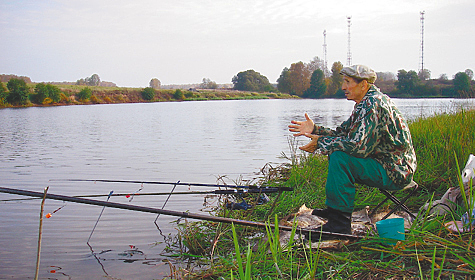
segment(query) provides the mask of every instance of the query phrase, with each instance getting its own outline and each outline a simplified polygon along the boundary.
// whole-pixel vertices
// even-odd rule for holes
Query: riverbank
[[[60,91],[60,96],[56,102],[49,98],[44,99],[41,103],[37,102],[32,102],[32,100],[36,100],[35,95],[35,88],[36,84],[27,84],[29,88],[29,92],[28,99],[25,104],[19,105],[15,105],[9,104],[0,98],[0,108],[17,107],[52,106],[77,105],[104,104],[136,103],[190,101],[225,100],[273,99],[286,99],[299,98],[296,96],[279,93],[271,93],[267,92],[263,93],[240,91],[229,89],[191,89],[187,90],[179,89],[153,89],[153,95],[149,97],[143,95],[144,88],[129,88],[71,85],[54,85]],[[80,97],[80,92],[86,88],[90,90],[90,96],[83,98]]]
[[[195,263],[204,263],[208,269],[195,271],[176,271],[174,275],[177,280],[189,277],[199,279],[380,279],[471,279],[475,273],[475,250],[473,246],[473,237],[471,233],[453,234],[443,226],[447,221],[459,220],[466,209],[459,207],[448,215],[442,216],[431,215],[418,209],[427,201],[439,199],[448,188],[458,186],[458,177],[470,153],[475,153],[475,110],[462,111],[452,114],[442,114],[427,118],[415,120],[409,124],[412,134],[418,160],[418,168],[415,179],[421,187],[421,191],[406,203],[414,213],[419,212],[418,218],[406,234],[406,239],[393,246],[381,243],[378,237],[368,237],[360,241],[350,243],[335,250],[306,250],[293,245],[287,248],[280,248],[274,241],[279,237],[277,233],[270,232],[266,233],[268,247],[263,246],[254,252],[249,249],[257,242],[264,240],[255,229],[237,226],[235,235],[231,226],[205,222],[188,223],[180,228],[179,244],[187,247],[181,252],[184,257],[195,259]],[[234,218],[263,221],[267,215],[280,219],[291,213],[295,213],[303,203],[311,208],[324,207],[324,184],[326,179],[327,161],[323,156],[312,156],[300,155],[295,157],[288,156],[289,163],[275,168],[267,169],[260,184],[294,188],[294,192],[284,192],[273,209],[271,203],[248,210],[232,211],[219,209],[216,214]],[[367,206],[373,207],[384,197],[372,188],[358,186],[354,210],[362,209]],[[472,189],[469,197],[473,197]]]

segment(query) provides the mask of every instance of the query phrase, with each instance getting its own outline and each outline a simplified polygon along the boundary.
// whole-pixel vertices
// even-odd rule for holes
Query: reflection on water
[[[288,151],[288,123],[294,119],[302,119],[305,112],[319,125],[334,127],[348,118],[354,104],[345,100],[251,100],[247,101],[219,101],[105,105],[7,109],[0,110],[0,170],[1,186],[42,192],[47,185],[50,193],[68,195],[81,195],[137,192],[142,186],[137,184],[51,181],[65,179],[100,179],[208,183],[215,183],[218,177],[224,176],[229,184],[240,177],[251,180],[267,162],[282,162],[278,155]],[[46,278],[96,279],[105,275],[125,279],[143,279],[162,278],[170,272],[160,253],[164,250],[163,237],[176,233],[176,218],[162,215],[157,220],[161,233],[155,225],[156,215],[109,208],[105,209],[90,240],[93,254],[86,243],[102,209],[101,207],[47,200],[45,207],[46,213],[52,213],[52,217],[44,220],[44,227],[40,276]],[[0,279],[23,279],[34,275],[38,228],[39,200],[3,201],[22,198],[14,195],[0,194],[0,249]],[[452,111],[466,101],[446,99],[395,99],[396,104],[409,120],[420,116]],[[165,206],[168,210],[199,212],[203,205],[203,195],[173,195]],[[135,196],[131,202],[125,197],[111,197],[109,201],[159,208],[163,206],[167,196]],[[140,192],[170,192],[173,186],[144,185]],[[176,191],[188,191],[186,187],[177,187]]]

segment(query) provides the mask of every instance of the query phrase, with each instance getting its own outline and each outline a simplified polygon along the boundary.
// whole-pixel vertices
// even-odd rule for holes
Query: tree
[[[465,93],[467,93],[470,89],[470,77],[464,72],[459,72],[455,74],[453,81],[455,91],[460,94]]]
[[[149,87],[155,89],[160,89],[161,87],[161,82],[156,78],[152,78],[154,79],[151,79],[149,83]]]
[[[447,74],[444,73],[440,75],[438,79],[440,80],[438,81],[448,81],[448,77]]]
[[[0,83],[0,105],[3,105],[5,103],[6,99],[8,92],[7,94],[7,90],[1,81]]]
[[[99,74],[94,74],[90,77],[87,77],[83,79],[82,78],[78,80],[77,79],[76,85],[80,85],[95,86],[99,86],[101,81],[99,76],[97,75]]]
[[[44,104],[53,102],[56,103],[60,101],[61,99],[61,90],[56,86],[50,84],[40,83],[35,86],[36,97],[35,95],[35,102],[40,104]]]
[[[153,99],[154,98],[156,93],[155,90],[151,87],[146,87],[148,88],[144,88],[141,93],[143,99],[148,101]]]
[[[338,61],[333,63],[331,70],[332,73],[331,76],[330,84],[327,91],[327,95],[330,96],[338,96],[342,94],[337,94],[341,90],[341,86],[343,81],[343,77],[340,73],[343,68],[343,64],[342,63]]]
[[[414,70],[407,71],[403,69],[399,70],[397,75],[398,79],[395,83],[396,83],[396,86],[401,93],[403,93],[411,95],[416,95],[415,90],[419,83],[419,78],[417,74]]]
[[[390,72],[377,72],[377,80],[382,81],[395,81],[396,79],[396,75],[394,73]]]
[[[289,70],[290,81],[292,92],[293,92],[298,96],[303,96],[304,91],[308,89],[310,86],[310,80],[311,74],[306,66],[303,62],[297,62],[299,63],[295,63],[291,64],[291,66]]]
[[[282,93],[290,93],[292,92],[290,80],[290,72],[288,68],[286,66],[282,71],[280,76],[277,80],[277,89]]]
[[[325,80],[325,76],[324,72],[320,69],[316,69],[312,74],[310,82],[310,87],[305,91],[304,96],[304,97],[309,98],[318,98],[324,95],[326,91],[327,87]]]
[[[251,69],[246,71],[240,72],[232,78],[232,82],[235,90],[250,91],[255,91],[259,92],[272,91],[273,87],[269,82],[268,78],[255,71]]]
[[[87,88],[83,88],[80,92],[76,94],[76,98],[81,101],[87,101],[90,97],[91,99],[92,91],[90,88],[86,87]]]
[[[7,102],[13,105],[23,105],[27,104],[28,100],[29,89],[25,81],[21,79],[10,79],[7,84],[7,87],[9,91],[9,93],[6,98]]]
[[[466,69],[464,72],[467,74],[470,80],[473,80],[474,74],[473,70],[469,69]]]
[[[430,70],[426,69],[421,69],[418,74],[419,80],[424,81],[429,80],[431,76],[431,74]]]
[[[86,85],[91,86],[99,86],[100,82],[101,82],[100,77],[99,78],[98,74],[93,74],[92,76],[85,79],[86,83]]]
[[[212,81],[208,78],[203,78],[201,85],[200,83],[200,88],[205,89],[216,89],[218,87],[216,83],[217,82]]]
[[[310,61],[310,62],[306,64],[307,67],[309,72],[313,74],[315,70],[319,69],[321,70],[325,73],[323,74],[328,73],[328,69],[325,69],[325,62],[317,56]]]
[[[183,100],[183,97],[184,95],[181,89],[176,89],[173,95],[174,99],[179,100]]]

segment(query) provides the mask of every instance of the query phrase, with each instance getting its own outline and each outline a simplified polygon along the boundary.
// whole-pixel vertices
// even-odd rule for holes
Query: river
[[[266,163],[282,164],[281,152],[289,153],[287,126],[292,119],[302,119],[305,112],[318,124],[332,128],[348,118],[354,103],[344,100],[325,99],[321,100],[255,100],[92,105],[49,107],[9,108],[0,110],[0,186],[42,192],[48,185],[50,194],[77,195],[108,194],[111,190],[117,193],[171,192],[172,185],[161,185],[64,181],[68,179],[97,179],[203,183],[216,183],[219,177],[229,184],[252,179]],[[102,207],[48,200],[45,204],[45,213],[53,213],[50,219],[44,219],[40,271],[40,279],[98,279],[105,276],[111,279],[162,279],[171,272],[162,251],[165,247],[163,236],[172,237],[176,234],[176,218],[162,215],[157,220],[161,233],[155,225],[156,215],[117,209],[106,208],[100,217]],[[18,200],[26,197],[0,193],[0,279],[33,279],[35,271],[39,218],[40,200]],[[462,106],[473,106],[473,100],[435,99],[393,99],[407,119],[454,111]],[[203,195],[173,195],[164,207],[169,210],[199,212],[203,209]],[[129,197],[111,197],[109,201],[159,208],[164,205],[167,196],[133,196]],[[188,191],[189,187],[177,187],[176,191]],[[196,192],[204,188],[191,188]],[[95,199],[106,200],[106,196]]]

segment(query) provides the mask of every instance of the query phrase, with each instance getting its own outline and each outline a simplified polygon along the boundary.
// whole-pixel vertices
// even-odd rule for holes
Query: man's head
[[[369,84],[373,84],[376,80],[377,76],[374,70],[373,70],[367,66],[363,65],[352,65],[354,66],[344,67],[340,72],[341,75],[345,75],[356,79],[359,82],[363,80],[366,80]]]
[[[340,73],[343,77],[342,89],[345,93],[345,95],[348,100],[352,100],[358,103],[362,100],[364,96],[376,79],[377,78],[376,74],[373,70],[366,66],[362,65],[355,65],[343,68]]]

